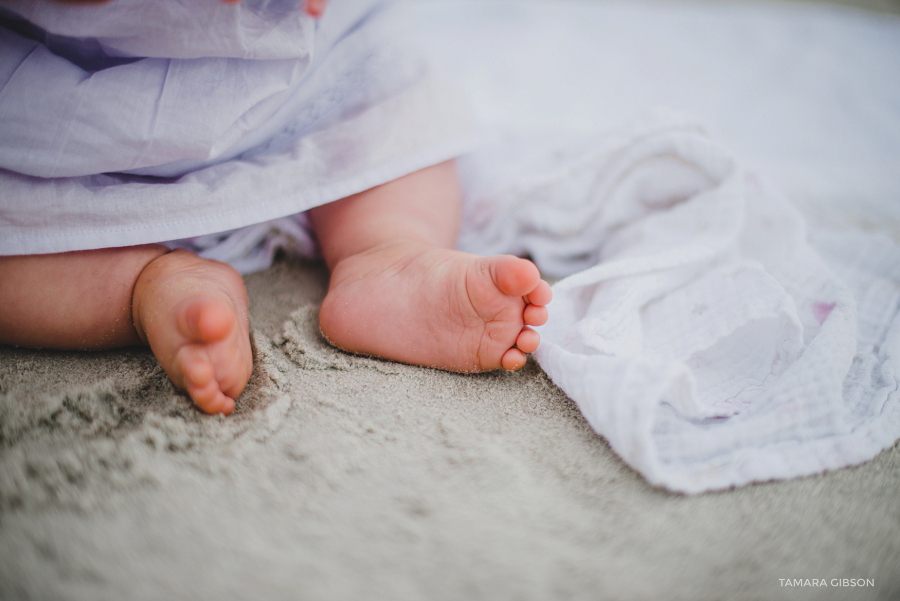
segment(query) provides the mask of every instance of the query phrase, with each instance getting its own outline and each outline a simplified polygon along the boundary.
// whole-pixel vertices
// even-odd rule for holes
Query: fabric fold
[[[37,254],[159,242],[212,235],[287,217],[389,181],[472,150],[477,136],[469,104],[449,80],[422,57],[403,13],[372,0],[356,0],[331,8],[313,32],[316,44],[288,59],[273,55],[256,59],[225,57],[178,58],[150,56],[90,71],[70,56],[58,56],[46,45],[0,26],[0,73],[11,72],[0,92],[0,183],[0,254]],[[250,10],[290,9],[290,16],[303,12],[285,0],[255,1],[239,5]],[[29,15],[29,10],[66,17],[69,7],[20,2],[13,5]],[[111,21],[126,19],[129,1],[107,5]],[[179,2],[160,2],[177,13]],[[140,3],[151,13],[159,7]],[[212,0],[217,12],[223,3]]]
[[[785,200],[742,170],[737,162],[698,127],[662,111],[629,128],[573,145],[574,155],[532,141],[527,145],[543,148],[543,161],[522,161],[522,175],[481,187],[494,157],[527,144],[521,139],[464,159],[468,198],[463,248],[480,253],[517,252],[532,256],[542,269],[569,275],[555,284],[549,322],[538,329],[543,340],[535,355],[542,368],[579,407],[589,424],[630,464],[654,484],[689,493],[820,472],[873,456],[900,437],[900,429],[885,426],[900,419],[900,398],[895,383],[874,372],[897,374],[897,341],[885,335],[874,350],[857,348],[857,308],[854,291],[828,267],[806,241],[802,218]],[[886,297],[877,319],[897,326],[898,299]],[[572,213],[559,210],[558,197],[582,208]],[[555,248],[553,241],[564,234],[569,243]],[[597,264],[577,272],[588,256]],[[529,179],[527,190],[517,182]]]

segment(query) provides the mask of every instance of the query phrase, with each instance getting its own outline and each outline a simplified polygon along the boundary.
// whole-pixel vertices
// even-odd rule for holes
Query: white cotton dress
[[[34,0],[2,0],[0,10],[0,255],[33,254],[141,244],[212,234],[291,216],[464,153],[473,144],[470,112],[451,86],[423,60],[401,16],[383,3],[371,0],[336,1],[319,21],[304,15],[300,0],[250,0],[230,5],[218,0],[194,0],[188,6],[177,0],[116,0],[108,4],[81,6]]]

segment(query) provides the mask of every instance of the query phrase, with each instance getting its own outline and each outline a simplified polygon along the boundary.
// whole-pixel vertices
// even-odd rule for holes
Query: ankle
[[[143,326],[142,313],[143,301],[147,292],[151,287],[153,283],[165,269],[161,264],[165,262],[164,258],[169,256],[174,252],[166,247],[162,247],[161,253],[147,263],[138,275],[133,286],[131,297],[131,306],[132,324],[136,334],[143,344],[148,345],[149,342]]]
[[[359,277],[369,271],[399,270],[423,254],[440,247],[427,242],[410,238],[394,238],[342,256],[335,262],[329,265],[331,285],[350,274],[354,277]]]

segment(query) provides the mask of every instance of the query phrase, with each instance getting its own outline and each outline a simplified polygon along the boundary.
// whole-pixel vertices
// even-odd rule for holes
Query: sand
[[[314,323],[328,277],[321,264],[281,261],[267,271],[247,277],[256,357],[254,377],[231,418],[204,416],[172,388],[148,351],[141,349],[94,353],[41,352],[0,347],[0,598],[7,599],[723,599],[890,599],[900,597],[900,446],[861,466],[788,482],[760,484],[691,498],[653,488],[620,460],[533,362],[519,372],[466,376],[348,355],[327,346]],[[783,586],[784,578],[826,579],[829,586]],[[848,588],[832,586],[842,579],[868,579],[874,586]]]

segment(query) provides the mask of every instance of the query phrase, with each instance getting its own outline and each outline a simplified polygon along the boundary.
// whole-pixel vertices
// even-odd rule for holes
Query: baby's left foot
[[[406,240],[387,243],[343,260],[334,267],[328,292],[320,311],[320,328],[329,341],[345,350],[408,363],[463,372],[474,372],[498,369],[516,370],[525,364],[526,354],[536,350],[540,337],[530,326],[542,325],[547,319],[546,305],[553,294],[531,261],[507,255],[486,257],[434,247],[417,241]]]
[[[147,343],[175,386],[187,392],[198,407],[208,413],[230,414],[234,409],[236,399],[245,388],[252,372],[252,355],[248,327],[248,301],[242,278],[231,266],[219,262],[203,259],[187,251],[177,250],[158,258],[146,267],[139,278],[133,294],[133,316],[138,335]]]

